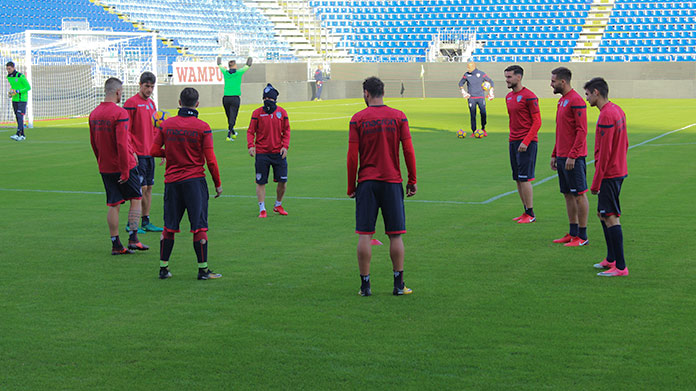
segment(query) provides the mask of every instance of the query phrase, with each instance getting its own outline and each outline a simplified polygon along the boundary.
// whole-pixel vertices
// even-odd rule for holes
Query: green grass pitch
[[[7,130],[2,135],[0,283],[0,390],[188,390],[361,389],[378,390],[501,389],[636,390],[695,389],[696,262],[695,262],[696,126],[669,134],[629,150],[629,173],[621,195],[628,278],[606,279],[596,277],[592,264],[604,258],[605,244],[596,211],[596,197],[590,196],[589,247],[568,249],[550,242],[568,230],[565,206],[555,178],[534,187],[536,224],[516,225],[510,219],[523,211],[517,194],[482,202],[515,189],[508,163],[507,116],[501,97],[489,103],[489,138],[458,140],[456,131],[469,126],[463,99],[387,99],[388,104],[404,111],[410,120],[418,166],[418,194],[407,202],[405,281],[415,293],[404,297],[391,296],[391,266],[386,245],[373,247],[372,298],[359,298],[353,202],[345,196],[348,119],[365,105],[360,100],[278,103],[288,110],[292,128],[286,208],[290,215],[258,219],[255,199],[253,161],[247,154],[244,132],[234,143],[224,142],[224,132],[213,133],[225,196],[210,201],[210,266],[225,276],[215,281],[197,281],[191,233],[178,234],[170,263],[173,279],[157,280],[159,234],[140,235],[151,251],[113,258],[110,253],[103,186],[90,148],[86,119],[37,123],[23,143],[11,141]],[[695,123],[693,100],[615,100],[626,111],[631,146]],[[536,175],[538,182],[550,176],[549,159],[554,141],[556,99],[541,99],[542,119]],[[152,220],[162,225],[163,167],[157,167]],[[202,109],[201,117],[215,129],[226,128],[222,109]],[[597,109],[588,107],[590,134],[588,144],[592,156]],[[242,106],[238,125],[245,127],[255,106]],[[275,185],[269,184],[267,204],[274,202]],[[379,221],[375,237],[388,243]]]

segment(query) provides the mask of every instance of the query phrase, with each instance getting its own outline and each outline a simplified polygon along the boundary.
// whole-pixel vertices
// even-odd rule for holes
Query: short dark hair
[[[592,92],[596,90],[598,91],[600,96],[604,98],[608,98],[609,88],[607,82],[603,78],[599,77],[595,77],[587,82],[584,86],[585,90]]]
[[[9,66],[15,67],[15,63],[11,61],[10,61],[6,63],[6,67]]]
[[[122,88],[122,82],[121,80],[117,78],[112,77],[108,79],[107,79],[104,85],[104,87],[105,95],[109,95],[114,93],[120,89]]]
[[[228,66],[231,66],[236,64],[236,60],[231,60],[228,62]]]
[[[195,107],[195,106],[199,99],[199,94],[196,89],[191,87],[187,87],[181,91],[180,96],[181,105],[185,107]]]
[[[153,72],[146,71],[141,74],[140,79],[140,84],[148,83],[155,84],[156,82],[156,76]]]
[[[518,65],[510,65],[512,66],[508,66],[505,70],[505,72],[512,72],[515,74],[521,75],[522,76],[524,75],[524,71],[522,67]]]
[[[382,97],[384,94],[384,83],[378,78],[373,76],[368,78],[364,80],[363,85],[363,90],[367,91],[370,95],[375,98]]]
[[[565,80],[566,82],[570,83],[572,78],[572,73],[568,68],[564,67],[559,67],[552,70],[551,73],[557,77],[557,79]]]

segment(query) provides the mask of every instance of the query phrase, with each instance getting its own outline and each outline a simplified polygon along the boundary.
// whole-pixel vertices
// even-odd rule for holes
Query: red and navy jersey
[[[128,179],[130,170],[137,165],[130,139],[128,114],[124,109],[111,102],[103,102],[91,112],[89,117],[90,139],[92,148],[97,159],[100,173],[121,173],[121,179]]]
[[[149,156],[150,150],[154,139],[155,133],[152,117],[157,110],[154,102],[151,98],[143,99],[138,93],[126,101],[123,106],[126,110],[130,118],[130,123],[131,141],[137,155],[142,156]]]
[[[374,180],[392,183],[402,183],[402,178],[400,170],[399,149],[400,144],[411,137],[407,118],[403,112],[386,106],[370,106],[355,114],[350,121],[349,143],[358,143],[359,158],[358,183],[369,180]],[[412,178],[415,184],[415,171]]]
[[[177,116],[165,120],[162,124],[162,128],[158,129],[150,152],[151,156],[166,156],[165,183],[177,182],[189,179],[205,177],[204,165],[206,161],[206,149],[213,149],[212,131],[207,123],[197,118],[197,110],[181,108]],[[215,184],[219,187],[219,179],[212,173]],[[158,152],[164,145],[164,154]]]
[[[586,105],[583,99],[576,91],[572,90],[559,99],[557,107],[556,122],[556,142],[552,153],[552,157],[564,157],[574,159],[587,156],[587,120]]]
[[[275,153],[280,153],[281,148],[289,149],[290,133],[289,119],[287,113],[283,108],[278,106],[275,111],[269,114],[264,111],[263,107],[256,109],[252,114],[250,124],[247,133],[248,148],[256,147],[256,154]]]
[[[536,95],[525,87],[518,92],[511,91],[507,94],[506,99],[507,110],[509,115],[509,128],[510,132],[509,141],[526,140],[525,144],[529,145],[530,141],[539,141],[536,132],[532,132],[533,116],[540,113],[538,99]]]
[[[602,180],[612,178],[620,178],[628,176],[627,165],[627,159],[628,141],[626,123],[626,117],[622,109],[617,105],[611,102],[607,102],[601,109],[596,128],[595,143],[595,172],[591,187],[591,191],[596,192],[600,190]]]

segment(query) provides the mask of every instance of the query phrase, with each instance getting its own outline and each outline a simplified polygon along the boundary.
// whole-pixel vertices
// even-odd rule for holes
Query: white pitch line
[[[488,204],[503,197],[517,193],[517,191],[513,190],[495,196],[483,201],[453,201],[429,200],[405,199],[405,202],[412,203],[447,204],[474,205]],[[104,195],[103,192],[80,191],[58,190],[24,189],[16,189],[0,188],[0,191],[17,192],[55,193],[62,194],[77,194]],[[345,197],[314,197],[292,196],[286,196],[285,199],[312,200],[343,201],[352,201],[352,199]],[[684,127],[671,131],[665,133],[629,147],[628,149],[632,149],[639,146],[642,146],[650,142],[680,131],[696,126],[696,122]],[[220,195],[224,198],[256,198],[256,195]],[[552,175],[536,182],[532,186],[537,186],[553,179],[557,178],[557,175]],[[164,195],[160,193],[153,193],[153,195],[160,196]],[[587,162],[588,165],[593,164],[595,160]]]

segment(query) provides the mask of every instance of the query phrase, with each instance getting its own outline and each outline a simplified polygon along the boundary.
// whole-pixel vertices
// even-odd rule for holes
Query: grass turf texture
[[[243,131],[235,143],[224,142],[224,131],[214,133],[225,197],[210,200],[210,266],[225,277],[214,281],[197,281],[191,233],[178,234],[170,263],[173,279],[157,280],[159,234],[140,235],[152,250],[131,256],[111,257],[102,184],[89,144],[85,120],[38,123],[23,144],[8,140],[0,143],[4,163],[0,210],[3,221],[0,272],[0,388],[4,390],[187,389],[688,389],[696,386],[692,369],[696,366],[692,328],[696,321],[694,290],[694,218],[696,127],[672,134],[629,151],[629,174],[622,191],[625,250],[631,276],[619,279],[600,279],[591,265],[605,257],[604,238],[596,216],[596,197],[590,196],[589,247],[568,249],[550,242],[568,231],[565,205],[555,179],[535,187],[536,224],[516,225],[510,219],[523,211],[516,193],[485,204],[455,203],[482,201],[514,189],[508,162],[507,117],[501,97],[489,103],[489,138],[457,140],[456,130],[468,127],[468,113],[462,99],[388,99],[388,104],[405,111],[410,120],[418,164],[419,193],[407,205],[405,281],[415,294],[393,298],[388,245],[373,248],[373,297],[359,298],[353,202],[344,197],[348,118],[365,105],[357,100],[279,103],[289,111],[292,127],[286,217],[257,218],[252,159],[248,156]],[[626,111],[631,146],[692,123],[693,100],[615,100]],[[541,100],[543,124],[536,172],[539,180],[555,174],[547,167],[554,140],[555,99]],[[221,109],[202,109],[201,117],[218,130],[226,127]],[[152,222],[162,225],[162,196],[153,197]],[[598,110],[589,108],[591,156]],[[245,126],[254,107],[243,105],[238,123]],[[155,194],[163,192],[163,167],[157,167]],[[8,189],[83,191],[93,194],[17,191]],[[276,186],[269,183],[267,204],[272,205]],[[388,244],[379,221],[376,238]],[[127,207],[121,207],[122,227],[125,223]]]

